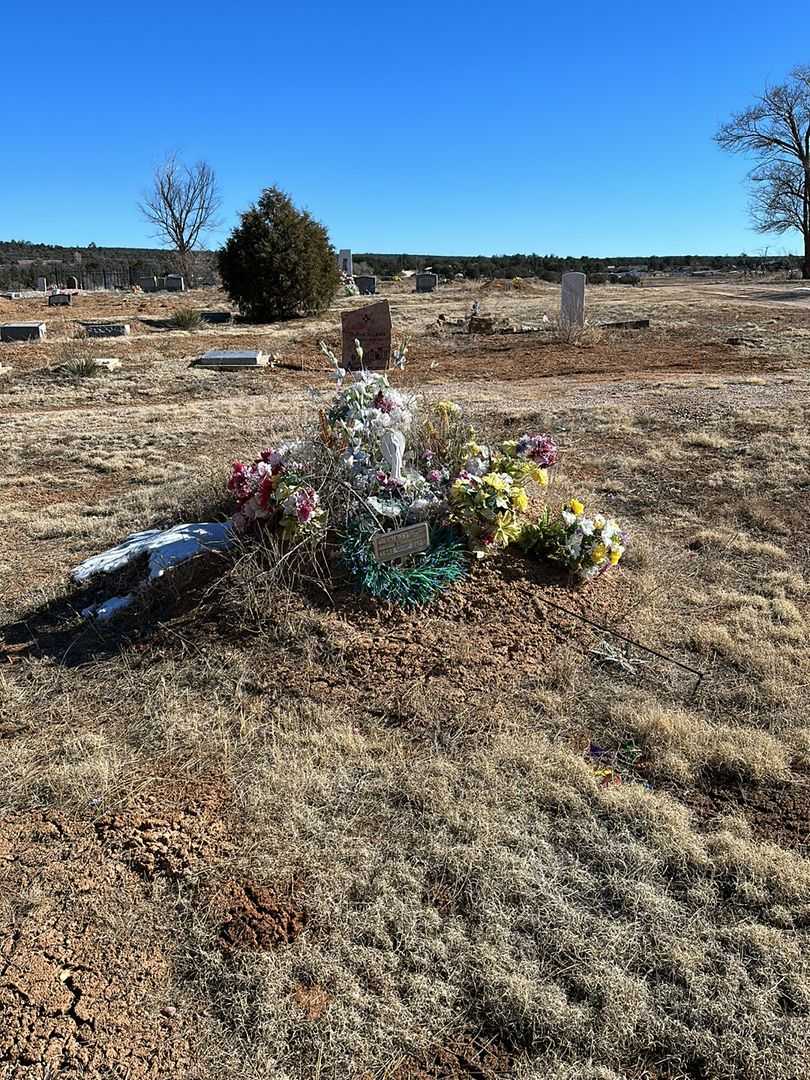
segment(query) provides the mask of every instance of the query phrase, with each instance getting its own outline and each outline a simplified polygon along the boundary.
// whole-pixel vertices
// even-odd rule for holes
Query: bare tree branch
[[[178,253],[181,269],[188,281],[191,277],[191,255],[205,233],[219,224],[216,218],[221,202],[213,170],[203,160],[191,166],[180,163],[174,153],[155,171],[152,189],[138,206],[142,214],[154,227],[156,235]]]
[[[800,66],[793,70],[784,84],[769,87],[751,108],[735,115],[717,131],[716,141],[724,149],[753,156],[756,162],[748,176],[752,186],[751,215],[757,231],[781,233],[794,229],[800,232],[805,242],[804,276],[810,279],[810,66]]]

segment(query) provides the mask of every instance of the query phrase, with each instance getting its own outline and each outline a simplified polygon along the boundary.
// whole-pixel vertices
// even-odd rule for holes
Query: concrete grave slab
[[[203,310],[199,312],[202,321],[213,324],[224,324],[231,323],[233,318],[233,313],[229,311],[209,310]]]
[[[342,364],[346,370],[356,370],[359,366],[355,352],[355,339],[359,340],[363,350],[363,366],[371,370],[383,370],[388,368],[390,362],[392,335],[392,324],[389,301],[385,300],[371,305],[342,313]]]
[[[122,366],[122,361],[117,358],[96,358],[95,363],[97,368],[108,371],[112,371],[120,369]]]
[[[636,329],[645,329],[650,327],[650,319],[641,318],[639,319],[617,320],[600,323],[600,327],[604,329],[621,329],[625,330]]]
[[[130,336],[130,324],[126,323],[106,322],[83,322],[82,324],[89,338],[102,338],[126,336]]]
[[[20,322],[16,323],[8,323],[0,325],[0,342],[21,342],[37,340],[43,340],[46,336],[46,324],[42,322]]]
[[[72,303],[72,294],[65,292],[63,293],[53,293],[48,296],[48,306],[70,306]]]
[[[267,367],[270,362],[269,357],[260,351],[242,350],[211,350],[191,362],[192,366],[217,370],[247,370],[254,368]]]

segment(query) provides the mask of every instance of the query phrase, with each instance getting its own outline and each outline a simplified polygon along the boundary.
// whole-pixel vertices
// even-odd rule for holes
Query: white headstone
[[[338,263],[339,269],[350,276],[353,276],[353,262],[351,249],[340,249],[338,256]]]
[[[563,326],[569,328],[583,328],[585,320],[585,296],[586,274],[577,272],[567,272],[562,275],[561,290],[561,306],[560,321]]]
[[[398,430],[389,430],[384,432],[381,438],[381,450],[388,466],[388,471],[391,478],[396,481],[402,481],[402,468],[406,443],[404,434]]]
[[[37,290],[43,292],[47,291],[47,277],[41,276],[36,278],[36,286]]]

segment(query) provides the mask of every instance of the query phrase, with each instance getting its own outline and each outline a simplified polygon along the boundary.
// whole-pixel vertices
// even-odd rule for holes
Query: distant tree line
[[[762,255],[712,256],[689,255],[617,257],[605,258],[526,254],[483,256],[459,256],[357,253],[353,257],[355,272],[362,268],[381,277],[392,277],[406,270],[418,270],[428,267],[441,276],[450,278],[458,274],[471,278],[500,278],[531,277],[554,282],[566,271],[585,272],[591,281],[606,280],[609,268],[617,269],[642,268],[649,272],[671,273],[680,269],[746,270],[773,269],[791,269],[799,266],[799,256],[766,256]]]
[[[354,272],[368,272],[390,278],[405,270],[417,270],[429,266],[441,276],[451,278],[459,273],[473,279],[527,277],[556,282],[565,270],[585,271],[592,283],[607,280],[608,266],[620,270],[638,266],[649,272],[672,272],[679,269],[746,270],[783,270],[799,268],[801,260],[798,256],[747,255],[725,256],[688,255],[601,258],[527,254],[484,256],[453,256],[406,254],[355,253]],[[130,270],[134,280],[143,275],[162,275],[181,270],[177,252],[152,248],[99,247],[94,244],[71,247],[33,243],[22,240],[0,241],[0,289],[30,288],[41,275],[53,282],[58,269],[60,279],[83,271]],[[216,273],[216,253],[202,250],[193,254],[204,279],[212,280]]]

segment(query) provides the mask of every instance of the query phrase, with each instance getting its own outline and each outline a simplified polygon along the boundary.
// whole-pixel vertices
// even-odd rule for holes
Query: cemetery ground
[[[456,325],[473,304],[518,326],[556,313],[558,287],[458,284],[425,296],[384,284],[397,334],[411,337],[410,363],[392,382],[462,404],[480,428],[498,437],[550,430],[564,452],[553,488],[615,515],[632,539],[618,570],[576,592],[514,556],[477,568],[424,612],[389,611],[344,593],[288,593],[247,556],[194,592],[186,581],[128,635],[79,626],[65,574],[83,558],[148,525],[200,520],[220,506],[228,464],[297,431],[329,387],[317,340],[339,347],[339,311],[365,300],[343,298],[322,318],[263,328],[237,323],[181,332],[154,325],[180,306],[226,307],[215,291],[176,296],[80,295],[70,308],[47,309],[44,299],[0,301],[0,321],[47,321],[46,341],[0,346],[0,441],[5,466],[0,485],[0,1077],[245,1077],[422,1080],[507,1077],[558,1080],[795,1080],[804,1073],[810,1006],[810,755],[807,522],[810,511],[810,294],[797,283],[730,283],[590,288],[588,319],[651,318],[648,331],[589,330],[572,342],[551,331],[477,336]],[[122,368],[85,377],[58,370],[71,320],[115,318],[131,323],[131,337],[89,343],[97,356],[121,358]],[[275,368],[237,373],[190,369],[189,360],[212,347],[259,348],[278,357]],[[703,673],[702,679],[611,634],[611,629]]]

